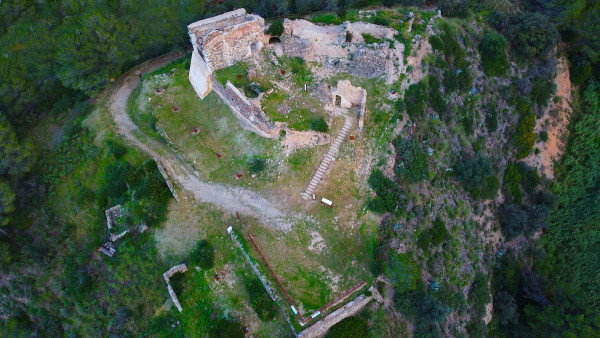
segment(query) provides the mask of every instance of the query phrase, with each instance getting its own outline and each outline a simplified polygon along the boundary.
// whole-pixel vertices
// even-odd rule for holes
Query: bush
[[[366,44],[371,44],[375,43],[378,44],[383,42],[383,39],[373,37],[372,35],[365,33],[363,33],[362,36]]]
[[[546,142],[548,141],[548,135],[547,131],[544,130],[539,133],[539,137],[541,141]]]
[[[253,279],[244,281],[245,288],[249,295],[250,299],[250,304],[257,314],[259,318],[263,321],[268,321],[274,319],[277,313],[277,307],[273,301],[267,293],[262,284],[258,279]]]
[[[318,15],[311,18],[310,17],[310,21],[316,24],[333,25],[339,25],[343,23],[343,17],[342,17],[337,14],[325,14],[321,15]]]
[[[246,166],[248,166],[248,170],[252,173],[258,173],[263,171],[266,167],[266,161],[263,159],[259,157],[255,156],[253,156]]]
[[[118,142],[115,141],[111,139],[107,141],[107,143],[108,147],[111,154],[118,160],[122,158],[128,151],[127,147],[126,147]]]
[[[395,172],[397,176],[407,182],[413,183],[418,182],[426,178],[428,173],[428,166],[427,155],[422,145],[416,139],[407,140],[399,137],[393,142],[396,152]]]
[[[485,306],[492,301],[491,300],[490,291],[488,287],[488,280],[485,274],[477,272],[474,278],[469,291],[469,296],[468,300],[471,307],[472,318],[479,319],[483,318],[485,314]]]
[[[388,178],[379,170],[374,170],[369,177],[368,182],[369,186],[375,191],[376,197],[369,200],[366,207],[377,213],[394,212],[405,206],[405,198],[404,193],[397,184]]]
[[[326,338],[356,338],[369,337],[369,327],[368,322],[364,319],[355,316],[347,318],[332,326],[324,336]]]
[[[512,46],[516,54],[528,59],[538,58],[543,58],[556,44],[558,40],[558,33],[555,27],[543,14],[527,12],[514,15],[510,20],[511,23],[506,30],[506,35]]]
[[[504,175],[504,184],[506,187],[506,191],[509,196],[513,197],[516,204],[521,204],[522,194],[520,188],[521,179],[521,175],[518,166],[514,163],[509,163],[506,171]]]
[[[436,75],[431,75],[429,78],[429,102],[432,108],[436,111],[441,115],[445,115],[448,111],[448,106],[446,101],[441,92],[441,84]],[[446,116],[443,117],[446,118]]]
[[[424,252],[428,252],[430,245],[437,247],[445,241],[449,237],[449,233],[446,228],[445,224],[441,219],[437,218],[433,223],[433,227],[430,228],[422,232],[419,236],[417,240],[417,244]]]
[[[211,328],[208,333],[209,338],[223,338],[221,337],[234,338],[238,337],[240,338],[244,338],[245,336],[243,329],[239,322],[224,318],[222,318],[211,324]]]
[[[132,195],[136,196],[137,201],[130,205],[131,212],[136,222],[145,221],[148,226],[158,226],[166,217],[168,209],[168,203],[172,197],[171,193],[163,177],[154,161],[147,161],[128,176],[128,180],[132,191]]]
[[[282,35],[284,31],[284,28],[282,20],[275,20],[271,25],[266,31],[265,33],[275,37],[278,37]]]
[[[555,92],[556,88],[556,84],[552,81],[538,76],[535,80],[531,93],[532,99],[539,107],[545,106],[549,99],[551,95]]]
[[[499,183],[494,174],[490,160],[480,152],[477,152],[471,159],[460,162],[455,166],[456,175],[468,192],[476,199],[480,198],[489,199],[496,197]]]
[[[310,124],[310,129],[314,131],[326,133],[329,129],[328,130],[328,125],[324,118],[322,117],[318,119],[313,119]]]
[[[506,239],[509,240],[521,234],[528,222],[528,217],[526,212],[520,209],[517,205],[513,204],[509,204],[505,203],[499,209],[500,220],[501,224],[502,232]]]
[[[515,138],[515,145],[517,149],[517,159],[521,159],[527,157],[531,151],[535,143],[535,136],[534,132],[535,122],[535,115],[532,113],[528,113],[521,117],[518,124],[516,133]]]
[[[488,113],[486,116],[485,121],[488,132],[494,132],[497,130],[498,122],[497,115],[497,111],[495,107],[491,107],[488,109]]]
[[[441,12],[444,17],[450,17],[467,18],[469,11],[469,0],[440,0],[438,3],[438,8]]]
[[[189,258],[191,263],[196,265],[204,269],[209,269],[213,268],[214,264],[215,255],[214,248],[210,242],[206,240],[201,240],[197,242],[196,246],[190,254]]]
[[[486,35],[479,45],[479,50],[481,55],[482,63],[485,73],[489,76],[500,76],[504,75],[508,72],[509,66],[506,55],[507,42],[503,35],[495,32],[491,32]]]
[[[417,283],[420,279],[421,273],[420,267],[414,259],[411,252],[400,254],[393,250],[389,254],[389,258],[384,270],[385,274],[390,280],[397,293],[402,293],[417,289]]]
[[[407,90],[405,94],[404,101],[406,108],[406,112],[412,119],[423,116],[425,111],[427,99],[427,86],[424,81],[422,81],[415,84],[412,84]]]
[[[444,46],[442,40],[436,35],[434,35],[429,38],[429,41],[431,45],[433,50],[439,51],[443,51]]]
[[[446,89],[446,93],[451,93],[458,90],[459,88],[458,80],[458,76],[455,71],[449,68],[444,71],[444,78],[443,82],[444,86]]]
[[[583,84],[592,74],[592,66],[589,60],[585,56],[577,55],[570,58],[570,63],[571,67],[570,72],[570,78],[572,83],[576,86]]]

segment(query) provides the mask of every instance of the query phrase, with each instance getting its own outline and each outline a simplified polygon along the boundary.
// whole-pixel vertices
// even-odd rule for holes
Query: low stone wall
[[[154,160],[157,166],[167,185],[173,196],[177,202],[179,201],[177,192],[174,188],[173,184],[170,180],[164,168],[160,162],[155,158],[154,159]]]
[[[342,307],[333,312],[318,322],[301,332],[298,336],[300,338],[312,338],[321,337],[334,325],[346,318],[354,315],[357,313],[374,298],[379,301],[381,297],[376,289],[372,286],[368,289],[372,294],[371,296],[361,295],[352,301],[347,303]]]
[[[177,296],[172,287],[170,284],[170,277],[171,277],[176,273],[182,273],[187,271],[187,267],[185,264],[181,264],[173,267],[163,274],[163,277],[167,284],[168,291],[172,300],[179,312],[182,312],[182,308]]]

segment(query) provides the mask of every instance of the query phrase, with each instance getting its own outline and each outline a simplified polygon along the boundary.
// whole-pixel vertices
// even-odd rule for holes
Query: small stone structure
[[[338,104],[338,96],[339,98],[339,107],[344,108],[359,108],[359,121],[358,128],[361,132],[364,122],[364,117],[366,109],[367,91],[361,87],[354,87],[349,80],[339,80],[336,88],[333,89],[331,93],[332,97],[332,105],[334,109]]]
[[[116,205],[113,207],[105,210],[106,221],[107,223],[107,227],[110,231],[113,227],[117,226],[118,220],[120,218],[124,216],[125,216],[125,212],[121,205]]]
[[[192,59],[190,69],[189,78],[196,92],[202,98],[209,94],[212,88],[211,75],[216,70],[228,67],[260,51],[264,44],[264,19],[259,16],[246,13],[245,9],[242,8],[193,23],[187,26],[193,48]]]
[[[173,267],[163,274],[163,277],[167,284],[168,291],[172,300],[179,312],[182,312],[182,308],[177,296],[174,291],[170,283],[170,279],[174,274],[179,273],[183,273],[187,271],[188,270],[186,265],[185,264],[181,264]]]

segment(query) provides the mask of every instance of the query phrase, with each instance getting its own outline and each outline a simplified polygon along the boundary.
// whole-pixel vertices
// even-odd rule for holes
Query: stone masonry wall
[[[237,25],[225,27],[223,30],[214,30],[208,33],[203,42],[203,52],[210,69],[213,71],[230,66],[251,55],[251,47],[253,44],[256,51],[261,50],[264,40],[263,28],[259,20],[252,20]]]

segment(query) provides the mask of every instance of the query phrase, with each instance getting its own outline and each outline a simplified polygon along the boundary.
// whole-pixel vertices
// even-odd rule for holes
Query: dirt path
[[[279,210],[277,206],[258,194],[246,189],[220,184],[204,182],[195,171],[167,147],[144,134],[131,119],[127,111],[127,102],[134,89],[138,86],[140,79],[139,75],[132,74],[123,80],[109,98],[109,109],[113,118],[117,125],[117,132],[124,137],[126,141],[160,162],[169,176],[183,189],[192,193],[195,199],[214,204],[224,209],[230,213],[238,212],[259,218],[263,223],[284,230],[290,230],[292,220]],[[170,62],[179,57],[174,55],[146,65],[142,71],[150,72]]]

